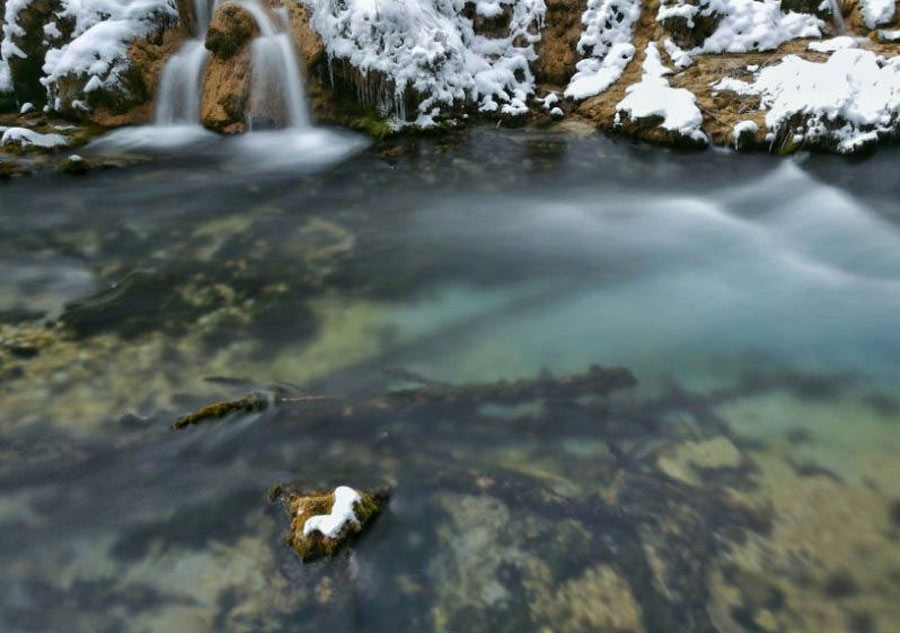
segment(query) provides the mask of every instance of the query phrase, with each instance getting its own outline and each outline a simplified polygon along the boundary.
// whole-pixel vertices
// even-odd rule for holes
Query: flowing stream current
[[[683,154],[560,132],[476,128],[436,137],[395,139],[292,164],[223,139],[149,153],[140,164],[78,178],[45,172],[0,188],[0,632],[454,631],[896,633],[900,619],[900,229],[895,148],[861,161],[802,155],[790,159],[715,151]],[[361,539],[335,559],[303,564],[283,542],[290,518],[264,495],[281,481],[308,487],[391,488],[390,503]],[[253,393],[329,396],[346,405],[316,410],[286,403],[173,432],[174,419],[205,404]],[[606,393],[564,394],[591,365],[626,368],[638,384]],[[259,56],[278,66],[278,37],[261,32]],[[379,413],[362,420],[354,403],[382,398]],[[406,407],[384,394],[402,390],[425,390]],[[100,143],[82,154],[118,151]],[[528,399],[508,396],[531,384]]]

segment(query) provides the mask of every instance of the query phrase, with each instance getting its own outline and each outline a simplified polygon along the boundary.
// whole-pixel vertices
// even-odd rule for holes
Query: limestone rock
[[[547,5],[547,12],[541,40],[536,47],[538,58],[535,62],[535,73],[537,80],[561,86],[565,85],[575,71],[575,65],[578,60],[576,46],[582,31],[581,17],[586,7],[586,0],[548,0]]]
[[[206,48],[217,58],[221,60],[228,60],[249,44],[251,40],[259,34],[259,28],[251,14],[244,8],[235,2],[227,2],[219,7],[215,13],[208,30],[205,42]]]

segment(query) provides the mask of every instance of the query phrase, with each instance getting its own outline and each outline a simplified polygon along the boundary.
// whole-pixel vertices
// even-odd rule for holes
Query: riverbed
[[[725,151],[673,152],[569,131],[475,128],[443,135],[368,143],[342,132],[290,149],[272,142],[242,149],[230,142],[200,141],[189,147],[89,146],[82,155],[126,154],[131,166],[79,176],[44,172],[0,185],[0,626],[3,631],[659,631],[900,632],[900,360],[900,217],[893,147],[862,161],[799,153],[789,159]],[[259,392],[334,397],[353,402],[404,389],[491,385],[525,379],[552,385],[593,365],[628,369],[638,384],[601,397],[559,399],[540,394],[520,405],[392,411],[374,420],[286,405],[174,432],[172,421],[206,403]],[[265,492],[282,481],[320,489],[341,485],[392,490],[387,508],[359,541],[336,558],[303,564],[283,542],[289,519]]]

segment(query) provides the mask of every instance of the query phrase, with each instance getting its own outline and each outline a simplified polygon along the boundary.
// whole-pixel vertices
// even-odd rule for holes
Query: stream
[[[353,134],[318,128],[166,144],[150,126],[93,143],[80,155],[127,154],[133,165],[80,177],[46,172],[0,185],[0,587],[0,630],[7,632],[449,631],[898,633],[900,628],[900,212],[895,147],[862,161],[801,154],[789,159],[721,151],[678,153],[581,133],[477,127],[440,136],[368,142]],[[284,405],[174,432],[172,421],[204,404],[267,389],[362,399],[431,380],[440,385],[489,384],[522,379],[561,380],[596,365],[629,369],[638,384],[607,397],[393,412],[366,422]],[[390,504],[359,541],[336,558],[303,564],[283,542],[289,519],[265,492],[280,481],[316,487],[391,488]]]

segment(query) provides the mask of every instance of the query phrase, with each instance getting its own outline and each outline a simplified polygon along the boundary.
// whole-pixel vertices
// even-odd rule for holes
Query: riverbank
[[[148,0],[143,14],[124,16],[78,13],[75,28],[63,28],[52,18],[54,8],[23,1],[7,4],[0,88],[13,118],[4,124],[46,134],[33,124],[35,111],[103,129],[160,121],[159,91],[167,68],[182,64],[167,76],[195,77],[196,86],[170,87],[164,100],[176,96],[197,110],[187,118],[217,132],[243,133],[251,122],[279,125],[280,110],[255,97],[254,42],[264,38],[257,23],[263,19],[264,31],[291,39],[312,122],[353,128],[375,136],[451,129],[487,119],[504,126],[585,123],[600,131],[675,147],[698,148],[715,145],[780,153],[809,149],[846,154],[864,153],[895,138],[900,112],[900,53],[895,3],[864,0],[821,5],[750,0],[703,2],[619,0],[537,0],[440,6],[418,1],[414,12],[388,1],[372,12],[366,3],[352,2],[342,8],[322,3],[270,3],[248,12],[233,2],[219,6],[171,4],[171,0]],[[59,139],[6,130],[2,152],[62,145]],[[90,66],[102,30],[120,28],[119,44]],[[275,62],[270,73],[285,67]]]

